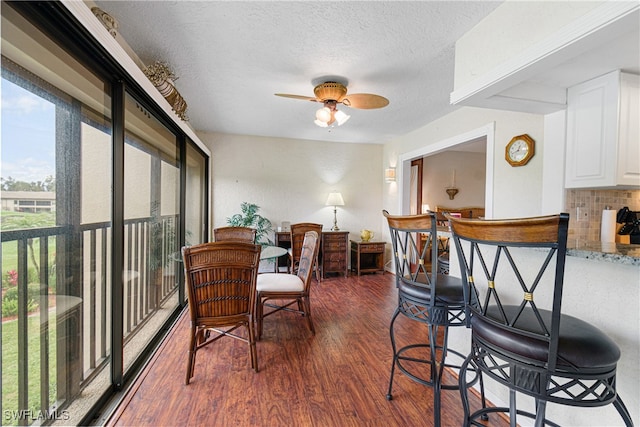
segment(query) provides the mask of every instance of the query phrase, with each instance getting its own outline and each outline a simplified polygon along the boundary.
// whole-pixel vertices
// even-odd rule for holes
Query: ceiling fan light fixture
[[[331,111],[328,107],[324,107],[319,109],[316,111],[316,119],[321,122],[328,123],[331,119],[332,112]]]
[[[337,121],[338,125],[342,125],[343,124],[347,121],[349,120],[350,116],[339,110],[335,110],[334,116],[336,121]]]
[[[340,83],[330,81],[316,85],[314,91],[315,97],[278,93],[274,95],[283,97],[323,103],[323,107],[316,111],[314,124],[324,128],[333,126],[334,122],[341,126],[350,118],[350,116],[336,109],[338,103],[356,109],[376,109],[386,107],[389,103],[388,99],[376,94],[364,93],[351,94],[347,98],[347,90],[346,86]]]

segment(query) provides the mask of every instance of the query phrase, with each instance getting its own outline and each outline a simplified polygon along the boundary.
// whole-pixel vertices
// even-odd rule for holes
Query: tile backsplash
[[[600,241],[600,232],[602,212],[607,206],[616,211],[625,206],[634,211],[640,211],[640,190],[605,190],[583,189],[569,189],[566,194],[565,210],[570,214],[569,231],[569,240],[573,239],[581,241]],[[586,213],[587,218],[583,221],[578,221],[578,210]]]

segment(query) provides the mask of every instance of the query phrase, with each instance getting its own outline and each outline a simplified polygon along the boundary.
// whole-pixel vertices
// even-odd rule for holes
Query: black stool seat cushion
[[[560,370],[569,371],[580,370],[583,374],[586,370],[603,371],[615,368],[616,364],[620,357],[620,350],[616,343],[600,330],[589,323],[568,315],[561,315],[557,365]],[[513,329],[507,330],[477,315],[472,315],[471,321],[473,334],[485,341],[513,353],[544,364],[548,358],[548,342],[524,335]],[[515,327],[536,333],[541,333],[541,329],[533,311],[527,307],[516,323]],[[518,306],[503,306],[508,319],[513,319],[519,308]],[[545,310],[538,310],[548,328],[551,324],[551,311]],[[497,308],[492,306],[488,312],[488,317],[501,320]]]
[[[437,302],[445,304],[464,304],[463,287],[461,279],[443,274],[438,274],[437,278],[436,293]],[[423,274],[422,277],[418,276],[418,280],[414,282],[405,277],[400,280],[398,285],[399,291],[416,300],[422,300],[426,302],[431,300],[430,288],[425,285],[421,286],[413,283],[427,283]]]

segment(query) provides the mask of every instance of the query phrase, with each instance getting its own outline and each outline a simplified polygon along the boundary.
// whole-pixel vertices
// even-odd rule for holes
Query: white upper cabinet
[[[567,158],[565,184],[566,188],[612,188],[616,187],[633,188],[640,188],[640,76],[615,71],[569,88],[567,94]]]

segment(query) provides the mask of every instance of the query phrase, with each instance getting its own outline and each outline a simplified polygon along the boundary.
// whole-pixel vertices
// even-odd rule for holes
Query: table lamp
[[[342,196],[340,192],[331,192],[328,197],[326,204],[328,206],[334,206],[334,223],[331,229],[333,231],[339,231],[337,224],[337,206],[344,206],[344,201]]]

